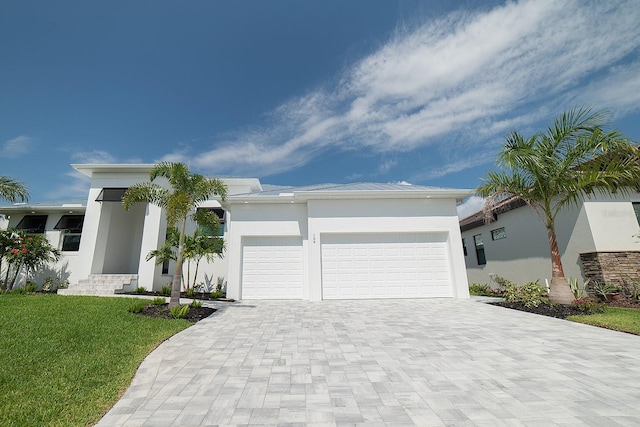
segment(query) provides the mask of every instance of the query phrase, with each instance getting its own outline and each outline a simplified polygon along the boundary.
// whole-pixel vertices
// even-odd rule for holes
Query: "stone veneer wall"
[[[621,252],[593,252],[580,254],[581,261],[584,273],[586,278],[600,282],[613,285],[620,285],[630,281],[640,282],[640,252],[632,251],[623,251]]]

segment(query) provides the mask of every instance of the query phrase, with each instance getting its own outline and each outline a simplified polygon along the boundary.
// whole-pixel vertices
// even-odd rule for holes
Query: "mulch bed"
[[[563,319],[573,315],[579,315],[586,314],[585,312],[573,306],[540,304],[538,307],[525,307],[523,303],[519,302],[496,302],[490,304],[522,311],[552,317]]]
[[[196,293],[190,297],[186,292],[180,292],[180,298],[189,299],[194,299],[206,301],[217,301],[234,302],[234,299],[225,297],[217,298],[212,297],[210,293]],[[156,297],[159,296],[168,297],[168,295],[164,295],[157,291],[152,292],[148,291],[143,293],[139,292],[127,292],[123,294],[129,295],[152,296]]]
[[[158,305],[149,304],[138,314],[150,317],[170,319],[168,304]],[[195,323],[208,317],[216,311],[216,309],[207,307],[196,307],[190,306],[189,310],[185,319],[193,323]]]
[[[573,315],[582,315],[589,314],[574,306],[558,305],[541,304],[537,307],[525,307],[523,303],[519,302],[496,302],[490,304],[526,312],[563,319]],[[610,307],[616,307],[640,309],[640,301],[636,301],[627,299],[619,299],[621,300],[607,301],[606,305]]]

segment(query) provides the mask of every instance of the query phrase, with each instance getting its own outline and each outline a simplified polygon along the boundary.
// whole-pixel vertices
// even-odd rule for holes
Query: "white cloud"
[[[50,199],[85,199],[87,198],[90,186],[90,177],[87,176],[75,170],[69,172],[64,174],[65,178],[65,184],[58,187],[47,193],[45,196]]]
[[[430,146],[449,153],[449,161],[427,176],[441,176],[486,162],[495,150],[495,141],[514,128],[524,126],[542,118],[547,119],[567,107],[567,100],[591,99],[609,105],[620,99],[616,107],[621,114],[634,108],[640,98],[638,64],[627,60],[640,48],[640,9],[634,1],[602,2],[531,0],[507,3],[490,11],[458,12],[411,29],[400,31],[382,47],[346,69],[337,84],[310,92],[283,104],[269,114],[269,123],[261,128],[238,132],[219,142],[211,149],[194,155],[191,162],[198,168],[239,174],[268,175],[298,168],[326,149],[361,150],[376,153],[404,152]],[[177,151],[164,158],[185,160],[186,154]],[[607,75],[590,85],[589,81],[601,75]]]
[[[112,164],[117,163],[116,157],[109,153],[105,151],[99,150],[92,150],[90,151],[74,153],[72,156],[73,161],[77,163],[92,164]]]
[[[22,135],[18,136],[18,137],[5,141],[0,150],[0,157],[11,158],[15,158],[28,153],[33,145],[33,140],[30,136]]]
[[[461,204],[457,206],[457,213],[460,220],[467,217],[482,210],[485,202],[484,198],[474,195],[469,197]]]

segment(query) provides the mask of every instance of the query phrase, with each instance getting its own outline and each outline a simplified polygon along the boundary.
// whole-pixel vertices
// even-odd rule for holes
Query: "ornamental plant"
[[[57,262],[60,257],[60,251],[49,243],[45,235],[41,234],[31,235],[26,235],[22,232],[13,230],[11,236],[11,242],[10,246],[4,248],[4,258],[7,263],[3,285],[5,289],[12,290],[19,275],[23,272],[25,286],[30,276],[40,268],[52,262]]]

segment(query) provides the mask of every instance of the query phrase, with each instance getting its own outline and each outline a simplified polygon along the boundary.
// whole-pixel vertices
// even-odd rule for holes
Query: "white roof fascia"
[[[94,173],[99,172],[134,173],[150,173],[152,168],[156,165],[153,164],[71,164],[72,167],[84,175],[91,177]]]
[[[295,192],[295,196],[296,200],[304,201],[314,199],[383,199],[387,198],[402,199],[431,198],[454,198],[457,200],[461,200],[473,194],[476,190],[462,189],[435,189],[433,190],[417,190],[405,191],[383,190],[342,191],[308,191]]]

